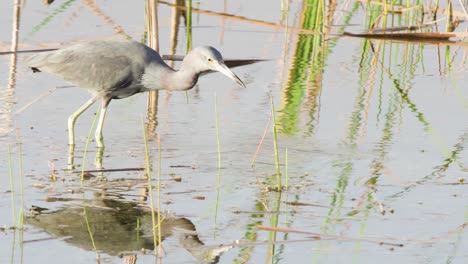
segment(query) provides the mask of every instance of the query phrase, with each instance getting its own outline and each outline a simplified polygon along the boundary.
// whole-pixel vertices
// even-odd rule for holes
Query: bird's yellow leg
[[[77,110],[77,111],[70,115],[68,119],[69,145],[74,145],[75,142],[74,137],[74,126],[78,117],[95,102],[97,98],[94,97],[89,100]]]
[[[103,148],[104,146],[103,138],[102,133],[105,116],[107,111],[107,107],[111,99],[107,97],[103,97],[102,100],[102,104],[99,119],[97,127],[95,133],[95,137],[97,145],[99,148]]]

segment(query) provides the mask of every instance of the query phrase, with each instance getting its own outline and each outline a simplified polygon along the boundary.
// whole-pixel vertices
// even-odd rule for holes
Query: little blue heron
[[[179,70],[174,70],[165,63],[157,52],[147,46],[135,41],[114,41],[95,41],[75,45],[65,48],[33,55],[26,60],[27,65],[35,72],[45,72],[56,76],[76,86],[88,89],[92,95],[90,99],[68,118],[69,144],[74,146],[74,126],[77,118],[97,100],[101,98],[101,111],[95,134],[97,145],[103,148],[102,130],[108,104],[113,99],[122,99],[138,93],[154,90],[185,91],[190,89],[196,84],[200,74],[209,71],[217,71],[222,73],[237,82],[240,86],[245,87],[241,79],[232,72],[225,64],[219,51],[212,47],[198,47],[190,51],[184,58]]]

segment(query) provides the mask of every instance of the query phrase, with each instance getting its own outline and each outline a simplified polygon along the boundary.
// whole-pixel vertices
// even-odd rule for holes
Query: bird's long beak
[[[216,68],[217,68],[217,70],[233,80],[240,86],[246,88],[246,86],[241,79],[228,68],[224,63],[225,62],[219,62],[219,63]]]

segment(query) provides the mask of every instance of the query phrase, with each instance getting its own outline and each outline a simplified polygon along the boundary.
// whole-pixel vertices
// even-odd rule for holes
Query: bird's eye
[[[211,62],[209,63],[213,62],[213,59],[212,58],[208,58],[208,62]]]

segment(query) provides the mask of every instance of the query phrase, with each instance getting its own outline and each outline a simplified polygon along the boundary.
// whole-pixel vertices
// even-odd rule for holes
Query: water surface
[[[293,28],[338,33],[343,30],[358,31],[366,27],[364,5],[327,7],[333,27],[323,30],[313,21],[311,6],[291,3],[286,13],[279,3],[265,1],[202,2],[193,7],[215,13],[194,13],[193,46],[213,45],[227,58],[244,59],[254,58],[270,60],[232,69],[248,85],[244,90],[220,74],[210,74],[200,78],[198,85],[186,95],[179,92],[161,92],[159,96],[156,133],[148,136],[149,155],[155,179],[159,162],[156,135],[161,139],[161,201],[164,218],[175,225],[163,226],[164,263],[214,262],[225,263],[350,263],[396,263],[464,263],[468,259],[466,226],[468,213],[466,184],[468,167],[465,149],[468,138],[466,76],[466,48],[462,45],[412,43],[307,34]],[[153,248],[148,208],[147,186],[141,169],[96,173],[81,186],[80,174],[68,171],[67,117],[90,97],[86,92],[45,74],[32,74],[23,62],[29,54],[18,53],[13,86],[10,71],[11,55],[0,55],[0,120],[0,225],[12,226],[12,206],[9,168],[14,176],[15,215],[20,209],[20,166],[22,170],[25,211],[36,205],[50,210],[26,220],[24,232],[7,230],[1,238],[0,262],[23,263],[46,262],[61,263],[64,258],[70,263],[94,262],[98,254],[104,263],[121,263],[123,255],[137,254],[139,264],[155,260],[151,252],[141,253],[140,247]],[[23,7],[19,37],[19,50],[56,48],[87,40],[121,38],[143,39],[145,28],[143,2],[111,1],[66,1],[45,6],[40,2],[26,2]],[[104,127],[106,148],[102,158],[103,169],[146,168],[143,141],[147,94],[111,102]],[[182,23],[173,39],[172,7],[162,2],[159,12],[160,51],[164,54],[184,54],[186,37]],[[94,170],[97,153],[94,142],[90,143],[86,161],[82,164],[86,139],[97,105],[80,117],[76,127],[77,144],[74,157],[76,170]],[[271,97],[275,105],[280,165],[284,184],[287,148],[288,189],[281,192],[271,191],[276,178],[273,142],[270,126],[252,169],[251,162],[271,115]],[[215,119],[215,96],[217,100],[222,170],[219,177]],[[12,2],[1,9],[0,24],[12,25]],[[10,48],[11,32],[3,29],[0,33],[1,50]],[[93,242],[82,218],[86,214],[95,238]],[[56,170],[58,181],[50,181],[51,170]],[[11,146],[12,166],[8,165],[8,146]],[[19,157],[18,133],[22,146],[21,167]],[[120,247],[123,241],[129,241],[129,247]],[[236,17],[221,16],[217,13],[227,13]]]

